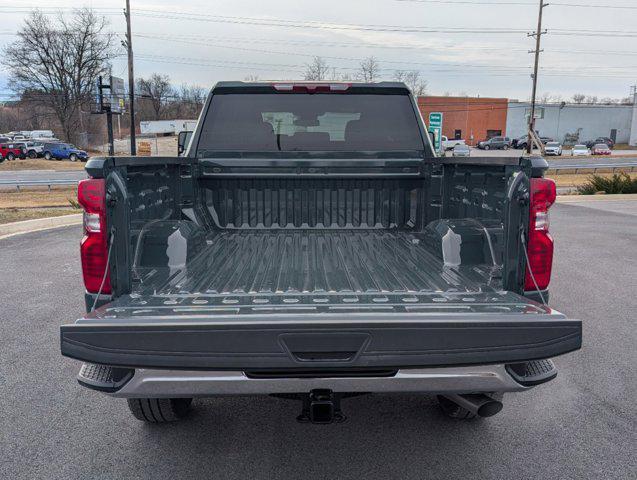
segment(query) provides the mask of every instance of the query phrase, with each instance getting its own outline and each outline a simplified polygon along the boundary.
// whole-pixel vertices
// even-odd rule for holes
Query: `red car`
[[[1,158],[9,160],[14,160],[15,158],[26,159],[26,149],[22,146],[17,144],[11,143],[2,143],[0,146],[0,154]]]
[[[591,151],[591,155],[611,155],[611,150],[608,145],[604,144],[596,144],[592,147]]]

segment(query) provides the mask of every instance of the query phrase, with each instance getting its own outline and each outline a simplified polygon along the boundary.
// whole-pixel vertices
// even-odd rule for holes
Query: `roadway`
[[[637,307],[635,239],[637,235],[637,202],[621,200],[600,210],[601,201],[556,204],[552,212],[551,229],[556,241],[554,276],[551,289],[551,305],[584,323],[584,349],[555,360],[560,372],[555,381],[524,393],[505,396],[505,409],[493,418],[468,422],[453,421],[440,415],[434,398],[418,395],[371,395],[345,400],[342,407],[349,418],[345,424],[319,426],[296,423],[299,403],[266,397],[219,398],[195,401],[193,413],[181,423],[150,427],[133,419],[123,402],[83,388],[75,382],[78,363],[59,355],[59,326],[82,314],[83,305],[78,246],[81,230],[77,227],[28,234],[0,240],[0,390],[2,398],[0,421],[0,478],[22,479],[45,478],[149,478],[158,479],[187,478],[353,478],[606,479],[634,478],[637,467],[637,369],[635,314]]]
[[[0,189],[7,188],[15,188],[15,182],[40,182],[53,181],[66,181],[71,184],[87,177],[86,171],[82,170],[56,171],[54,170],[23,170],[21,171],[0,171]],[[565,164],[569,165],[573,164],[585,166],[589,165],[608,164],[637,164],[637,157],[630,157],[618,155],[603,157],[572,157],[568,154],[561,157],[546,157],[548,162],[551,167],[558,167]],[[518,157],[522,155],[522,151],[513,149],[507,150],[492,150],[486,151],[472,148],[472,155],[478,157]],[[627,150],[626,152],[636,152]]]

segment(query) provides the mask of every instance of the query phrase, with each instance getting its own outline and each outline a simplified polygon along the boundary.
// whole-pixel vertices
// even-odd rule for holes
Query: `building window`
[[[454,139],[457,140],[463,139],[462,138],[462,130],[456,129],[454,132]]]
[[[496,136],[502,136],[502,130],[487,130],[487,138],[489,139]]]

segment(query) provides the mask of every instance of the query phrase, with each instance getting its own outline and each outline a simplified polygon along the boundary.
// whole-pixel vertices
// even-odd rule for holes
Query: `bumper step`
[[[536,360],[522,363],[507,365],[507,370],[512,377],[520,384],[526,386],[532,386],[547,382],[553,379],[557,376],[557,369],[551,359],[544,359],[542,360]]]
[[[83,363],[78,374],[78,382],[82,385],[95,390],[106,392],[114,392],[122,388],[133,376],[135,370],[126,368],[119,368],[103,365],[88,363]]]

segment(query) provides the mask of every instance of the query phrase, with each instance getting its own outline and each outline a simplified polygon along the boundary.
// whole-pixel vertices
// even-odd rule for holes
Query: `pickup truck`
[[[442,148],[442,150],[451,150],[457,145],[465,145],[465,140],[463,139],[449,139],[445,136],[441,136]]]
[[[193,398],[221,395],[269,395],[301,401],[299,422],[334,423],[343,420],[342,399],[373,392],[437,394],[443,413],[454,418],[486,417],[501,411],[504,392],[521,392],[552,379],[558,373],[551,358],[581,348],[581,323],[547,307],[554,243],[549,233],[548,210],[555,200],[555,182],[542,177],[548,165],[542,158],[436,157],[415,101],[404,83],[264,83],[220,82],[211,91],[184,156],[91,158],[85,167],[90,178],[79,182],[78,199],[84,210],[84,234],[80,248],[87,314],[61,328],[61,354],[81,361],[79,384],[126,400],[134,417],[147,422],[165,422],[186,416]]]

